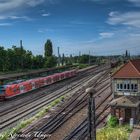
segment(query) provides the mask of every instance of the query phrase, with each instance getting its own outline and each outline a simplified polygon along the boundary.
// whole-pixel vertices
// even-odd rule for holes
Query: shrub
[[[118,123],[118,119],[114,116],[110,116],[107,122],[107,126],[111,127],[115,127]]]
[[[80,69],[88,67],[88,65],[86,64],[79,64],[78,68]]]

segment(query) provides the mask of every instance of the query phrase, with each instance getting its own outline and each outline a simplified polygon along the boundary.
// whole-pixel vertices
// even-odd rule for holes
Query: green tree
[[[53,55],[53,47],[52,43],[50,39],[49,38],[45,44],[45,58],[46,60],[48,56],[49,57]]]
[[[47,68],[50,68],[56,66],[57,62],[57,60],[55,56],[53,56],[53,47],[52,43],[50,39],[49,38],[45,44],[45,65],[43,65]]]
[[[65,63],[65,56],[63,52],[62,57],[62,65],[66,64]]]
[[[83,55],[79,57],[79,63],[86,64],[89,62],[89,55]]]
[[[0,46],[0,71],[6,71],[7,69],[7,62],[6,64],[7,60],[7,53],[5,49],[3,49],[5,48]]]
[[[9,68],[7,69],[11,71],[15,70],[16,66],[15,60],[16,61],[13,49],[7,49],[7,61],[9,62],[8,66]]]
[[[32,56],[33,56],[31,51],[28,50],[23,54],[22,59],[22,68],[25,69],[32,69]]]
[[[57,58],[54,56],[49,56],[51,57],[47,57],[47,61],[45,61],[45,67],[50,68],[55,67],[57,64]]]

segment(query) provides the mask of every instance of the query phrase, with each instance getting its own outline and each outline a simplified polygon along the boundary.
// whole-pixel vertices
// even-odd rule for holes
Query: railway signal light
[[[86,93],[90,94],[89,95],[88,102],[88,140],[96,140],[96,125],[95,110],[95,99],[93,95],[95,94],[95,90],[92,88],[88,88],[87,90],[86,88]]]

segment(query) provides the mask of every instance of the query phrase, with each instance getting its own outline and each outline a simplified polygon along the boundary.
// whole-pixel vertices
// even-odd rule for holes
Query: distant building
[[[117,72],[112,75],[112,85],[113,101],[110,103],[111,107],[111,113],[119,118],[121,117],[127,122],[131,119],[129,118],[133,118],[135,123],[139,121],[140,119],[140,59],[136,59],[138,60],[131,60],[129,61],[120,68]]]

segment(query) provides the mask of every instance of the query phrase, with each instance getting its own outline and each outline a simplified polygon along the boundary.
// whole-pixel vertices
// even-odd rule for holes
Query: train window
[[[22,84],[20,87],[20,90],[24,90],[24,86]]]
[[[51,83],[51,78],[48,78],[47,82],[48,80],[48,83]]]
[[[17,88],[13,88],[13,92],[16,92],[17,90]]]
[[[35,87],[35,83],[34,82],[31,83],[33,87],[34,85]]]
[[[63,73],[61,76],[62,80],[64,77]]]
[[[57,75],[57,79],[59,82],[59,75]]]

